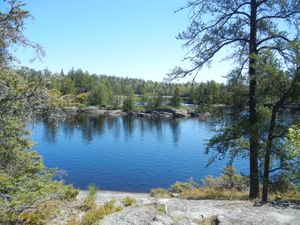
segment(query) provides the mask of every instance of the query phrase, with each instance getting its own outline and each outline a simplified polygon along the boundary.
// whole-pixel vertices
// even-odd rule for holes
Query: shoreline
[[[161,119],[172,119],[193,118],[197,118],[203,120],[208,120],[211,118],[211,114],[208,112],[199,113],[192,111],[187,110],[167,109],[140,110],[133,110],[126,112],[120,109],[101,109],[95,106],[90,106],[82,108],[77,107],[73,106],[74,107],[57,107],[49,109],[50,108],[40,108],[37,112],[53,115],[63,116],[66,115],[77,115],[83,113],[96,116],[98,115],[114,117],[123,116],[128,116],[144,118]]]

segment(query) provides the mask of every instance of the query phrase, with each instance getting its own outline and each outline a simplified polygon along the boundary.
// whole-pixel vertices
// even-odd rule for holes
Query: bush
[[[227,166],[226,168],[225,166],[220,177],[214,178],[211,176],[209,176],[202,180],[203,187],[205,188],[226,189],[232,189],[238,191],[247,191],[249,186],[249,181],[248,177],[244,176],[241,175],[236,172],[235,168],[231,166]]]
[[[67,225],[78,225],[78,222],[75,217],[71,217],[71,219],[70,217],[67,223]]]
[[[25,212],[20,215],[20,220],[27,225],[41,225],[45,224],[56,215],[60,211],[62,203],[61,201],[50,201],[42,204],[36,209],[32,210],[34,211]]]
[[[209,176],[203,179],[201,185],[191,179],[187,182],[177,182],[172,185],[168,190],[159,188],[151,190],[151,197],[171,197],[172,193],[176,193],[179,198],[197,200],[201,199],[244,200],[248,200],[249,188],[249,178],[246,176],[238,174],[235,168],[230,166],[228,166],[223,168],[221,175],[219,177],[215,177]],[[300,200],[300,193],[297,185],[291,182],[291,176],[285,173],[277,175],[271,182],[270,186],[270,193],[269,200],[277,200],[281,199],[288,200]]]
[[[154,205],[154,206],[157,212],[161,214],[165,214],[167,211],[166,206],[163,204],[158,204]]]
[[[80,210],[87,211],[91,209],[96,207],[96,194],[99,189],[98,188],[96,185],[91,185],[89,186],[88,187],[88,195],[84,200],[80,208],[82,209]]]
[[[198,183],[192,180],[191,180],[187,182],[176,182],[175,184],[171,185],[170,190],[171,193],[180,193],[187,190],[191,190],[197,188],[201,187],[200,186]]]
[[[159,188],[151,190],[151,197],[171,197],[171,193],[176,193],[179,198],[188,199],[192,199],[196,200],[201,199],[248,199],[248,189],[249,181],[248,177],[237,174],[236,170],[232,167],[228,166],[223,169],[221,176],[215,178],[211,176],[209,176],[202,180],[202,185],[198,183],[193,180],[189,180],[188,182],[177,182],[170,186],[169,190]]]
[[[69,185],[65,185],[65,191],[62,193],[62,197],[61,198],[65,200],[70,201],[76,198],[79,193],[79,190],[74,188],[73,186]]]
[[[291,181],[290,175],[289,175],[285,173],[281,173],[273,179],[271,179],[269,186],[270,193],[285,193],[293,191],[297,192],[297,186],[293,183]]]
[[[121,209],[123,208],[115,204],[117,202],[114,200],[112,200],[105,203],[101,206],[96,206],[96,205],[88,210],[84,215],[81,220],[79,224],[82,225],[90,225],[95,224],[102,219],[107,215],[123,210]]]
[[[248,199],[248,192],[241,192],[234,190],[229,190],[223,189],[223,190],[211,188],[206,187],[208,188],[199,188],[190,190],[186,190],[182,192],[179,194],[179,198],[193,200],[209,199],[228,200],[244,200]]]
[[[135,198],[131,197],[125,197],[127,198],[124,198],[123,197],[122,202],[125,207],[132,206],[136,206],[137,204],[137,200]]]
[[[96,185],[92,184],[93,185],[89,185],[88,188],[88,196],[91,197],[95,197],[95,196],[97,192],[98,190],[99,192],[99,189]]]
[[[157,189],[152,189],[150,195],[152,197],[167,198],[171,197],[171,195],[169,191],[165,189],[161,188],[155,188]]]

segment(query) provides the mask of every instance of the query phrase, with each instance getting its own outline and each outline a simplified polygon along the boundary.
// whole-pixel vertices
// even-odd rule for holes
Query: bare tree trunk
[[[250,34],[249,53],[250,57],[249,66],[249,78],[250,82],[249,87],[249,111],[250,133],[249,131],[250,139],[250,189],[249,198],[253,199],[259,197],[259,190],[258,167],[258,151],[259,147],[258,130],[255,128],[257,124],[257,119],[256,96],[256,80],[255,76],[256,74],[255,65],[256,59],[255,61],[255,56],[257,52],[257,26],[256,22],[257,10],[257,5],[256,0],[251,0],[251,6],[250,29]]]

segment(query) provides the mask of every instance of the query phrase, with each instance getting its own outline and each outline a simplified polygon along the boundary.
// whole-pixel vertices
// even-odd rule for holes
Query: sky
[[[54,72],[58,72],[62,69],[66,72],[72,68],[76,69],[80,68],[91,73],[137,78],[148,80],[163,81],[169,71],[176,66],[188,67],[189,63],[181,60],[187,55],[187,49],[182,48],[183,42],[176,39],[176,35],[185,29],[189,23],[188,10],[174,13],[174,11],[185,5],[186,0],[153,0],[149,1],[135,0],[23,0],[27,4],[26,8],[30,11],[34,19],[29,19],[26,23],[25,36],[30,40],[42,44],[47,55],[41,61],[37,60],[33,63],[28,62],[33,54],[31,50],[18,47],[15,51],[20,60],[22,65],[37,69],[48,69]],[[220,61],[222,53],[213,62],[209,68],[205,68],[200,72],[196,81],[215,80],[219,82],[226,81],[222,76],[228,72],[230,65]],[[190,78],[182,81],[192,80]]]

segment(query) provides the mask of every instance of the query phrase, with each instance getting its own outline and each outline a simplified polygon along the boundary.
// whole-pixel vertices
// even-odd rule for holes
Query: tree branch
[[[257,42],[257,46],[258,46],[267,41],[274,39],[281,39],[289,43],[292,41],[288,38],[282,35],[276,34],[271,36],[270,36],[263,39]]]

